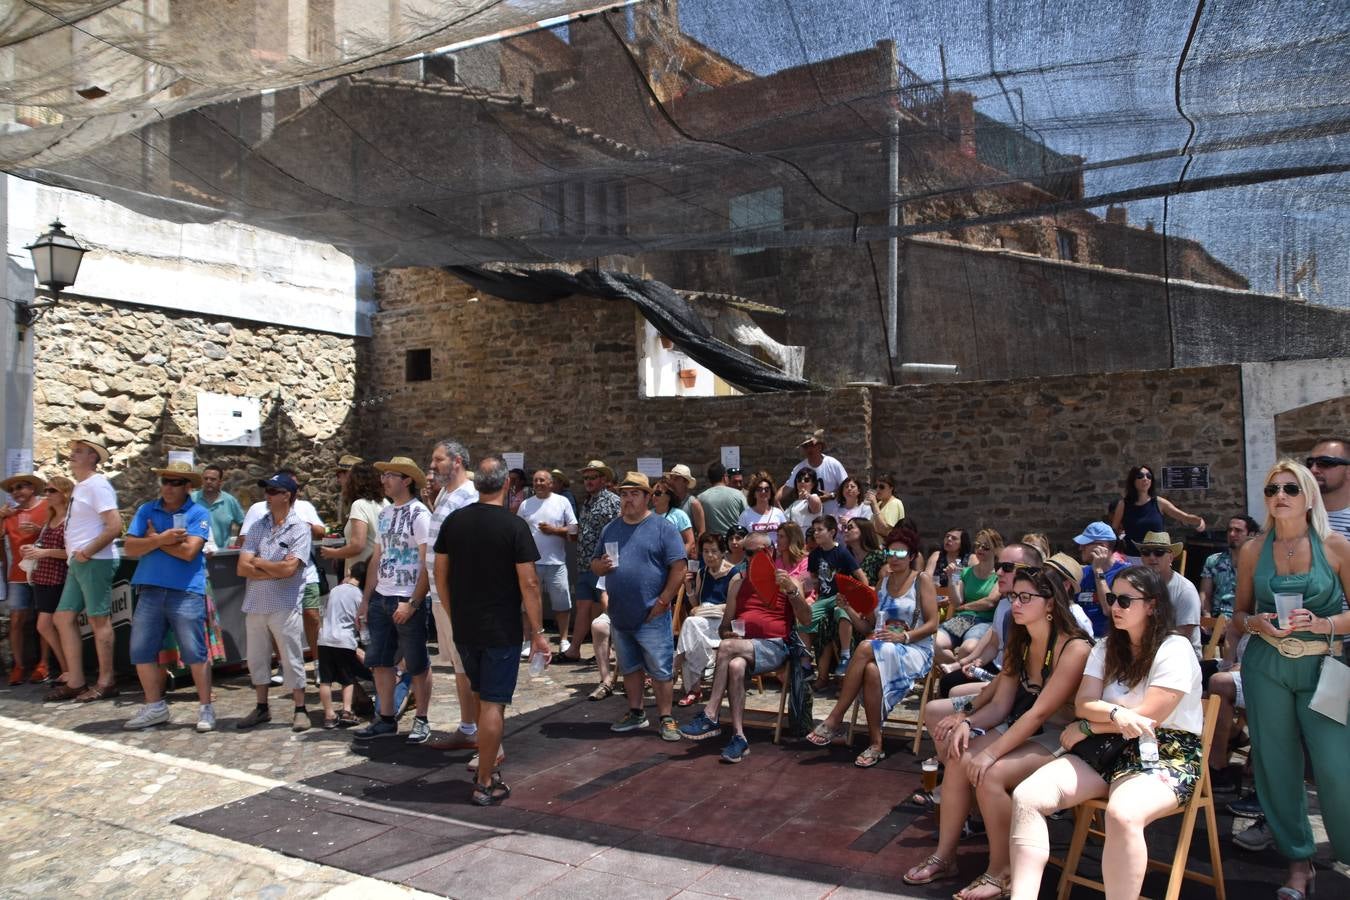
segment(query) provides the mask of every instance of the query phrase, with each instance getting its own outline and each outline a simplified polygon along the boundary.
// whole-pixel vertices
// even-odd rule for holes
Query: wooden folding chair
[[[673,605],[673,634],[677,642],[679,637],[683,622],[689,612],[688,606],[685,601],[686,599],[686,587],[683,582],[679,588],[676,598]]]
[[[883,738],[889,734],[907,739],[911,734],[905,729],[912,729],[912,753],[917,755],[924,731],[924,716],[929,699],[936,698],[939,687],[939,678],[937,674],[937,667],[933,666],[920,687],[920,701],[916,720],[912,722],[907,720],[886,720],[881,723]],[[847,736],[847,745],[852,746],[859,713],[862,708],[861,694],[852,705]],[[894,732],[887,731],[893,727]]]
[[[1221,655],[1224,636],[1229,621],[1228,617],[1221,615],[1216,617],[1202,617],[1200,627],[1211,632],[1210,636],[1203,649],[1203,659],[1210,660],[1217,658]]]
[[[1219,711],[1220,699],[1213,696],[1206,701],[1202,741],[1201,776],[1187,805],[1167,815],[1182,815],[1183,819],[1174,852],[1170,860],[1162,861],[1150,858],[1147,864],[1150,869],[1171,872],[1164,900],[1178,900],[1183,879],[1190,879],[1213,887],[1218,900],[1225,900],[1225,891],[1214,800],[1209,777],[1208,758]],[[1058,887],[1057,900],[1067,900],[1073,884],[1080,884],[1104,893],[1104,884],[1077,874],[1077,868],[1088,834],[1105,839],[1104,822],[1099,825],[1099,818],[1104,819],[1107,803],[1106,799],[1087,800],[1075,808],[1075,828]],[[1197,818],[1203,810],[1210,852],[1212,875],[1207,875],[1185,868]]]

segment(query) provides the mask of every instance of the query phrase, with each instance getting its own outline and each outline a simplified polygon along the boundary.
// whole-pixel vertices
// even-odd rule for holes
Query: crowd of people
[[[414,710],[407,743],[431,740],[432,627],[438,662],[453,667],[460,723],[438,747],[475,749],[473,803],[493,804],[511,794],[501,775],[503,719],[521,668],[580,662],[589,638],[600,680],[588,698],[603,702],[621,688],[627,705],[612,732],[650,728],[649,694],[661,739],[704,741],[723,735],[722,702],[728,701],[730,737],[719,758],[734,765],[751,752],[743,717],[748,680],[777,674],[786,690],[838,691],[831,712],[797,732],[820,747],[842,739],[855,701],[865,710],[869,739],[854,764],[867,769],[885,759],[883,725],[889,712],[932,673],[942,687],[924,714],[944,774],[940,788],[924,785],[907,802],[938,812],[938,846],[903,878],[915,885],[956,877],[955,846],[979,822],[989,838],[988,869],[957,898],[1035,897],[1049,856],[1046,817],[1095,796],[1108,799],[1103,873],[1108,897],[1137,896],[1145,870],[1144,826],[1187,802],[1204,772],[1202,695],[1224,698],[1208,765],[1215,787],[1236,787],[1229,746],[1249,734],[1256,793],[1232,804],[1255,819],[1239,846],[1275,846],[1288,859],[1287,898],[1307,892],[1315,850],[1299,761],[1307,749],[1336,857],[1350,861],[1350,777],[1337,765],[1350,731],[1315,695],[1323,662],[1350,632],[1350,450],[1344,440],[1320,440],[1303,464],[1285,459],[1264,480],[1265,523],[1237,514],[1228,519],[1227,548],[1205,559],[1198,588],[1177,567],[1183,548],[1166,530],[1166,518],[1204,529],[1205,521],[1159,496],[1151,467],[1135,466],[1104,520],[1088,522],[1065,553],[1036,531],[1011,541],[995,528],[948,528],[929,549],[904,508],[897,477],[883,473],[870,488],[827,453],[821,431],[801,441],[802,461],[783,479],[709,465],[703,491],[689,466],[675,465],[655,479],[592,459],[580,471],[581,491],[561,469],[513,470],[491,453],[472,466],[468,449],[452,439],[436,444],[425,470],[409,456],[371,463],[347,454],[338,465],[343,539],[314,546],[327,531],[290,470],[258,482],[264,498],[246,511],[224,488],[224,471],[177,462],[154,470],[160,495],[139,505],[124,532],[104,446],[90,436],[70,442],[67,476],[20,473],[0,483],[12,501],[3,511],[14,668],[9,683],[51,682],[47,700],[89,702],[117,696],[108,600],[119,552],[139,559],[130,653],[146,700],[125,727],[146,728],[169,720],[162,669],[166,646],[190,671],[199,696],[198,731],[215,729],[210,665],[218,657],[219,629],[205,576],[205,557],[234,543],[245,588],[246,660],[258,703],[234,725],[244,730],[269,721],[272,687],[290,692],[293,730],[308,730],[306,651],[312,657],[325,728],[351,728],[358,741],[398,737],[400,706]],[[363,681],[374,683],[374,713],[363,726],[353,707]],[[86,677],[79,616],[91,626],[98,676]],[[34,613],[40,652],[29,670],[26,618]],[[544,625],[545,599],[559,636],[556,652]],[[316,562],[343,569],[332,590]],[[699,707],[682,726],[674,707]],[[1208,637],[1222,652],[1202,660]]]

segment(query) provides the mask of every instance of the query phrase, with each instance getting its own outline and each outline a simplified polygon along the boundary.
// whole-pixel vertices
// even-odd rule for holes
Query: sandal
[[[336,724],[338,728],[346,728],[353,727],[361,723],[359,718],[350,710],[341,710],[336,717]]]
[[[937,808],[938,804],[937,799],[933,793],[920,789],[916,790],[900,804],[901,808],[907,811],[923,813],[929,812]]]
[[[1009,886],[1007,880],[985,872],[960,891],[953,895],[954,900],[1000,900],[1009,896]],[[996,893],[989,893],[977,898],[968,896],[970,892],[986,887],[996,889]]]
[[[330,718],[325,717],[322,723],[322,728],[326,730],[332,730],[337,728],[339,719],[335,716]]]
[[[602,683],[588,695],[588,700],[595,701],[603,700],[614,694],[614,685],[607,683]]]
[[[96,684],[88,688],[78,696],[74,698],[76,703],[84,703],[113,698],[119,695],[120,692],[116,685],[102,686]]]
[[[72,686],[65,684],[61,684],[49,691],[44,697],[44,702],[58,702],[67,700],[71,700],[85,693],[87,689],[86,685]]]
[[[876,765],[886,757],[885,751],[875,748],[869,746],[856,757],[854,763],[856,767],[863,768],[870,768]]]
[[[815,746],[827,746],[835,741],[844,738],[847,732],[842,728],[832,729],[823,721],[813,729],[805,738]]]
[[[502,801],[510,796],[511,790],[501,779],[500,772],[494,771],[490,784],[486,785],[475,783],[471,799],[474,804],[480,806],[489,806]]]
[[[701,700],[701,690],[690,692],[676,702],[678,707],[685,708],[693,705]]]
[[[945,860],[937,855],[930,855],[923,863],[909,870],[902,876],[902,880],[908,885],[924,885],[940,880],[945,880],[957,877],[959,873],[955,862]],[[927,872],[926,877],[912,875],[916,872]]]

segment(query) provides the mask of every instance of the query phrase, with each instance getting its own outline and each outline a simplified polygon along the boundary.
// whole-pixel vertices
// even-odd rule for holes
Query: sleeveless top
[[[1160,532],[1164,530],[1164,520],[1156,497],[1150,497],[1148,501],[1142,505],[1126,504],[1123,509],[1122,524],[1126,537],[1126,553],[1131,556],[1139,556],[1138,542],[1142,540],[1148,532]]]
[[[733,565],[725,575],[719,578],[715,577],[709,578],[705,572],[701,582],[699,600],[699,605],[716,605],[725,604],[730,580],[737,572],[737,568]]]
[[[874,629],[875,635],[879,636],[885,632],[890,623],[902,624],[906,630],[911,630],[923,624],[923,611],[917,597],[918,578],[916,574],[908,589],[898,596],[891,596],[888,587],[889,578],[882,580],[877,586],[878,604]],[[931,650],[934,635],[930,635],[920,640],[903,646],[925,647]]]
[[[1308,572],[1285,575],[1277,574],[1273,553],[1274,531],[1269,532],[1263,542],[1253,580],[1254,607],[1258,613],[1273,613],[1277,611],[1274,600],[1275,593],[1296,593],[1302,595],[1304,608],[1321,617],[1334,616],[1342,610],[1342,587],[1325,555],[1322,539],[1310,528],[1308,532],[1311,554],[1311,566]],[[1326,642],[1326,636],[1309,632],[1296,632],[1292,635],[1304,640]]]

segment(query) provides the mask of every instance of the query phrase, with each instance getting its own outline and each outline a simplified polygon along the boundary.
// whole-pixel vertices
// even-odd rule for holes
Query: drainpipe
[[[899,276],[899,264],[898,255],[900,214],[899,203],[899,109],[893,109],[890,116],[888,148],[888,230],[889,234],[887,253],[887,298],[889,322],[888,347],[893,366],[900,365],[898,345],[899,321],[900,317],[898,284]]]

